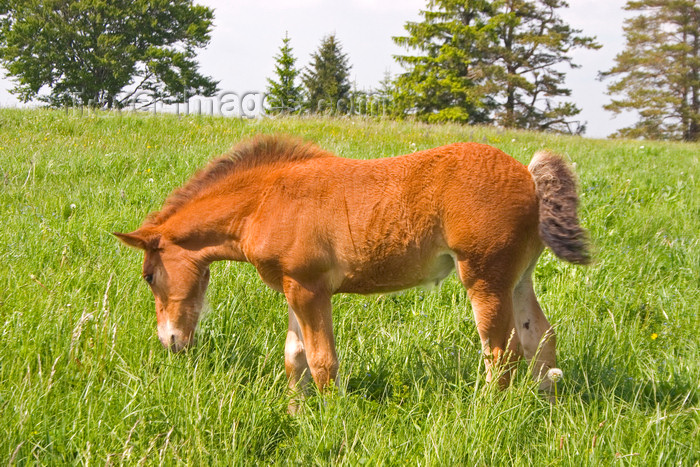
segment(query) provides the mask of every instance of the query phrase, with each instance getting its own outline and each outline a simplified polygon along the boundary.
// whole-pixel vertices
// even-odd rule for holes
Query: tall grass
[[[592,465],[698,465],[700,461],[700,189],[700,145],[657,142],[607,141],[491,129],[364,120],[304,119],[246,120],[198,117],[111,115],[69,115],[56,111],[0,110],[0,433],[0,464],[247,464]],[[287,313],[283,297],[265,287],[249,264],[219,263],[213,267],[206,314],[198,331],[198,346],[179,356],[163,351],[156,335],[153,299],[140,277],[141,254],[119,245],[109,232],[135,229],[148,212],[158,209],[165,196],[210,159],[243,138],[261,132],[284,132],[308,138],[345,157],[372,158],[400,154],[462,140],[488,142],[526,163],[535,151],[545,147],[565,154],[577,164],[582,197],[581,216],[596,245],[596,264],[587,268],[569,266],[545,252],[536,271],[536,291],[557,331],[559,365],[565,372],[555,405],[539,396],[523,362],[510,389],[500,392],[484,384],[478,339],[465,292],[453,274],[437,291],[411,290],[395,296],[334,296],[334,323],[341,365],[337,390],[309,398],[299,416],[287,416],[283,357]]]

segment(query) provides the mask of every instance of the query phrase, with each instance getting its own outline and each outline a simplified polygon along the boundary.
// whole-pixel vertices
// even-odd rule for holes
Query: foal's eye
[[[147,274],[143,276],[144,280],[149,284],[152,284],[153,280],[153,274]]]

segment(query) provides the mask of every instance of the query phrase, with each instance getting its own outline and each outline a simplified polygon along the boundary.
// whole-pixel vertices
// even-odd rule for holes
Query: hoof
[[[302,401],[293,398],[290,401],[287,408],[287,413],[292,416],[299,414],[302,408]]]
[[[563,379],[563,372],[561,369],[557,368],[552,368],[547,371],[547,372],[546,376],[548,380],[554,383],[557,383]]]

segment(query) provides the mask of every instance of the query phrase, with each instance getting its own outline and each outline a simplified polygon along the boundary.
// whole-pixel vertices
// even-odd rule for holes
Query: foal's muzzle
[[[174,352],[179,352],[191,345],[193,339],[191,334],[187,335],[178,329],[174,328],[169,320],[164,323],[158,325],[158,336],[161,343],[164,347]]]

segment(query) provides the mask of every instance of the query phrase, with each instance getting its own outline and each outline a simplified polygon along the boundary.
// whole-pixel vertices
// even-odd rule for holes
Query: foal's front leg
[[[311,378],[310,370],[307,362],[305,349],[301,330],[293,309],[289,305],[288,310],[288,329],[285,346],[285,368],[292,396],[295,397],[299,393],[303,396],[307,391]],[[290,403],[290,411],[295,411],[296,405]]]
[[[331,304],[330,294],[325,288],[323,284],[304,284],[287,277],[284,282],[284,292],[291,310],[296,318],[298,326],[301,332],[302,347],[305,354],[305,359],[314,381],[319,389],[323,389],[336,379],[338,367],[338,363],[332,327]],[[290,379],[290,385],[292,385],[291,377],[299,377],[300,373],[292,372]],[[290,341],[290,334],[288,333],[288,344]],[[295,366],[296,370],[300,366]]]

